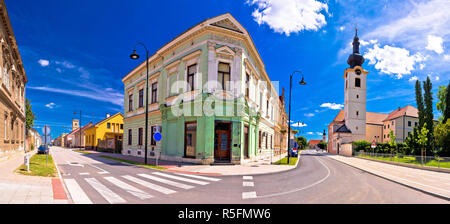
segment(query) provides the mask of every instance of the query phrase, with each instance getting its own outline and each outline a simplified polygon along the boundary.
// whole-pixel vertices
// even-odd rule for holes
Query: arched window
[[[359,78],[355,78],[355,87],[361,87],[361,79]]]

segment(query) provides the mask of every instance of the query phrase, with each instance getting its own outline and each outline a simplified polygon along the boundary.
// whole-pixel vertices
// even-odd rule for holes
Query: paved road
[[[74,203],[185,203],[189,204],[204,203],[314,203],[449,203],[448,201],[434,197],[356,169],[312,151],[305,151],[302,155],[299,166],[291,171],[275,174],[244,176],[210,176],[190,175],[160,171],[125,164],[97,157],[91,154],[83,154],[66,149],[53,147],[52,151],[65,184]]]

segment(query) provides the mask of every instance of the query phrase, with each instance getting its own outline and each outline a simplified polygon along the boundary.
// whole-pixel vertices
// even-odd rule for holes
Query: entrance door
[[[231,141],[231,123],[229,122],[216,122],[215,129],[215,139],[214,156],[215,160],[223,160],[230,161]]]
[[[249,133],[248,128],[249,130],[248,126],[244,126],[244,156],[246,159],[249,158]]]

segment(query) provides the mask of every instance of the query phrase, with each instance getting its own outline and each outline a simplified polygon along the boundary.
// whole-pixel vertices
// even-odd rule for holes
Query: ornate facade
[[[186,31],[158,50],[149,60],[149,105],[148,156],[153,159],[159,151],[162,159],[207,164],[222,162],[238,164],[260,159],[286,150],[287,140],[287,118],[285,110],[284,95],[279,96],[277,87],[270,80],[260,57],[248,32],[228,13],[204,21]],[[123,153],[138,156],[145,156],[143,139],[145,123],[145,97],[146,65],[144,61],[122,79],[125,91],[124,96],[125,108]],[[153,141],[152,136],[156,131],[162,131],[162,142]]]
[[[1,45],[0,54],[0,122],[0,157],[7,157],[9,154],[24,150],[25,146],[25,84],[27,83],[27,79],[16,41],[10,22],[8,14],[3,0],[0,0],[0,41]]]

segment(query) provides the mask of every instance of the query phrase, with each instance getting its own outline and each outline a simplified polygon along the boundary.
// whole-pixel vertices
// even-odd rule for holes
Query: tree
[[[441,123],[437,125],[436,126],[434,130],[434,138],[436,146],[439,147],[440,150],[437,151],[441,156],[448,157],[450,156],[450,119],[447,119],[446,123]]]
[[[391,153],[395,150],[397,145],[395,139],[396,141],[396,136],[394,135],[393,130],[390,130],[389,135],[389,145],[391,149]]]
[[[436,107],[438,111],[440,111],[442,115],[439,119],[439,120],[443,121],[444,116],[446,107],[447,89],[447,87],[445,86],[439,86],[438,88],[438,92],[437,94],[438,98],[438,102],[436,103]],[[441,122],[444,123],[446,122]],[[449,84],[450,86],[450,83]]]
[[[424,105],[423,101],[421,84],[420,83],[418,79],[416,82],[415,89],[416,101],[418,112],[418,120],[419,118],[418,126],[418,130],[419,130],[423,127],[424,121]]]
[[[26,100],[26,130],[30,130],[34,125],[34,121],[36,118],[36,117],[32,110],[31,101],[27,99]],[[28,131],[26,131],[26,134],[28,134]]]
[[[450,81],[446,89],[447,90],[445,101],[445,106],[443,114],[443,123],[446,123],[447,119],[449,119],[450,117]]]
[[[428,129],[428,133],[427,137],[428,141],[426,147],[427,153],[430,154],[433,152],[433,148],[434,144],[433,139],[433,130],[434,132],[433,124],[434,126],[433,119],[434,118],[433,111],[433,101],[432,103],[433,98],[431,90],[432,88],[432,84],[429,77],[427,77],[427,80],[423,82],[424,96],[425,109],[424,118],[424,122],[427,123],[423,125]]]
[[[405,140],[405,144],[407,145],[409,149],[409,153],[416,155],[420,154],[419,153],[420,146],[417,141],[418,132],[418,128],[416,127],[415,126],[413,132],[409,133]]]
[[[323,150],[326,150],[327,148],[327,143],[322,141],[318,143],[318,147]]]
[[[418,133],[417,140],[417,142],[421,148],[421,153],[422,165],[423,163],[423,156],[426,156],[426,151],[424,150],[428,142],[428,130],[425,126],[426,126],[426,122],[424,125],[424,127],[423,126]]]
[[[297,136],[296,141],[300,148],[304,149],[307,145],[307,139],[305,137],[301,136],[299,137],[298,138]]]

